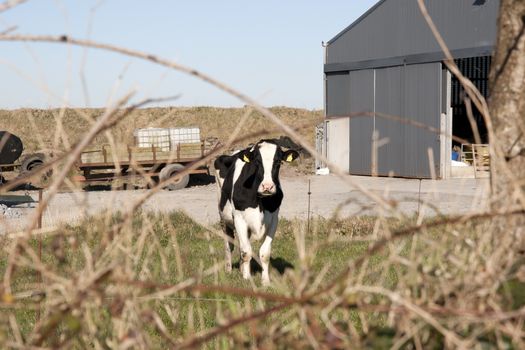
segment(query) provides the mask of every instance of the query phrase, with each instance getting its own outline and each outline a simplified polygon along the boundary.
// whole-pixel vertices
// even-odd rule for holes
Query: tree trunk
[[[490,97],[488,102],[490,114],[493,126],[493,136],[490,142],[493,149],[491,162],[492,206],[494,210],[525,208],[524,192],[525,184],[525,0],[501,0],[498,24],[498,36],[490,74]],[[509,248],[515,252],[523,254],[525,242],[525,216],[521,214],[510,217],[506,217],[494,221],[494,235],[500,239],[506,236],[514,242]]]

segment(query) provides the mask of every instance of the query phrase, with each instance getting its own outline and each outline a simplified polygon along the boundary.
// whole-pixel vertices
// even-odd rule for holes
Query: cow
[[[219,194],[219,213],[225,236],[226,270],[230,273],[232,269],[231,256],[233,248],[232,240],[237,237],[241,253],[240,268],[243,278],[247,279],[251,278],[250,263],[252,255],[251,239],[260,240],[264,237],[263,243],[259,251],[259,255],[262,267],[262,283],[267,286],[270,282],[269,275],[269,265],[272,241],[277,228],[279,208],[283,199],[283,193],[279,179],[279,172],[282,161],[291,162],[300,156],[296,150],[283,151],[281,147],[273,140],[261,140],[251,147],[241,150],[230,156],[224,155],[217,158],[214,163]]]

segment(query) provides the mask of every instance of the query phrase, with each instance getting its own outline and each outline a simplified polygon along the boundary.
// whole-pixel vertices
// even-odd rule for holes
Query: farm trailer
[[[3,174],[8,173],[17,173],[17,177],[25,176],[26,175],[37,168],[43,165],[45,161],[49,158],[45,153],[30,153],[23,154],[24,147],[21,139],[17,136],[7,131],[0,131],[0,184],[6,181],[6,180]],[[49,176],[51,175],[50,172],[46,172],[35,181],[34,185],[43,185]]]
[[[101,149],[82,152],[80,158],[77,163],[77,167],[83,175],[75,179],[80,182],[91,183],[111,182],[115,180],[133,184],[159,180],[163,181],[175,176],[188,165],[193,163],[203,158],[205,154],[205,146],[203,140],[199,143],[186,143],[171,144],[168,151],[165,147],[152,146],[148,147],[129,146],[125,149],[114,150],[108,145],[103,145]],[[190,171],[178,180],[164,187],[169,190],[176,190],[184,188],[189,184],[190,174],[209,174],[209,165],[207,164]],[[120,172],[116,171],[119,163]]]

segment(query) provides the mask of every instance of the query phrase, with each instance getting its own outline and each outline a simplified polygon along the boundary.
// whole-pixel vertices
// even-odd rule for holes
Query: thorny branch
[[[484,318],[491,318],[492,322],[487,328],[494,329],[499,342],[506,345],[500,334],[511,335],[515,344],[523,344],[523,326],[525,309],[521,308],[509,311],[503,310],[492,299],[488,302],[490,309],[476,310],[472,306],[460,309],[445,305],[436,305],[432,296],[426,296],[428,305],[417,302],[415,296],[407,296],[381,286],[368,286],[357,283],[361,278],[352,279],[354,273],[363,274],[359,269],[368,264],[371,257],[390,248],[387,266],[392,266],[396,254],[393,243],[398,240],[412,237],[416,234],[430,229],[462,224],[474,221],[525,215],[525,210],[520,207],[438,219],[399,229],[378,228],[387,234],[369,246],[363,254],[354,260],[328,283],[320,284],[321,278],[313,285],[322,287],[308,289],[308,270],[303,277],[296,274],[292,283],[300,293],[294,296],[248,289],[202,284],[200,277],[192,277],[172,285],[145,281],[129,272],[122,278],[114,277],[108,278],[113,268],[94,270],[103,265],[112,254],[119,251],[119,261],[124,261],[122,270],[138,268],[128,262],[136,254],[147,260],[151,252],[145,243],[135,252],[131,218],[138,208],[157,191],[169,182],[165,181],[145,194],[129,207],[123,218],[107,229],[114,236],[102,247],[106,250],[99,256],[86,256],[86,270],[91,279],[83,282],[82,286],[68,285],[76,294],[68,295],[59,275],[48,273],[48,277],[58,282],[52,287],[59,291],[60,297],[55,297],[53,305],[62,305],[62,309],[52,312],[37,325],[30,339],[34,345],[41,346],[46,336],[52,334],[64,319],[65,315],[82,308],[86,301],[86,294],[82,292],[107,282],[109,287],[104,293],[113,292],[115,286],[129,293],[127,301],[110,305],[116,315],[112,322],[115,332],[120,334],[119,342],[145,346],[146,341],[125,326],[126,322],[133,322],[134,308],[139,309],[139,304],[129,300],[137,296],[138,290],[155,289],[157,293],[150,295],[149,299],[165,300],[165,296],[180,293],[218,293],[245,298],[251,298],[279,304],[230,318],[222,324],[199,332],[177,342],[164,326],[163,321],[156,312],[148,312],[148,319],[153,319],[161,334],[170,344],[182,348],[195,348],[239,326],[261,321],[278,312],[283,312],[293,306],[303,309],[328,307],[327,303],[344,313],[348,309],[356,310],[361,317],[360,312],[380,312],[408,315],[400,329],[406,330],[414,319],[422,320],[440,333],[456,347],[471,346],[476,334],[464,337],[461,332],[465,325],[458,326],[458,322],[472,322],[467,325],[482,322]],[[70,37],[9,35],[5,32],[0,35],[0,41],[26,41],[57,42],[107,50],[142,59],[190,74],[223,90],[251,105],[312,154],[316,154],[312,147],[295,130],[281,122],[278,117],[243,94],[196,70],[150,54],[86,40],[75,39]],[[95,121],[86,137],[51,165],[65,162],[65,166],[50,188],[48,200],[65,180],[66,174],[82,150],[91,143],[94,137],[120,121],[130,111],[119,112],[128,99],[128,94],[116,106],[107,109],[102,117]],[[15,242],[4,278],[4,288],[0,307],[14,306],[11,296],[11,278],[15,266],[22,266],[21,259],[14,259],[26,252],[30,258],[28,265],[45,274],[46,268],[26,241],[35,225],[34,220],[23,240]],[[430,18],[422,1],[418,0],[424,16],[447,56],[446,64],[462,83],[475,106],[483,113],[490,131],[491,127],[486,102],[470,81],[461,75],[454,63],[451,55]],[[488,234],[479,239],[477,251],[470,251],[464,261],[471,263],[479,256],[488,262],[499,256],[488,248],[500,243],[504,249],[509,246],[508,236],[504,243],[495,241]],[[234,142],[245,139],[236,137],[247,117],[247,115],[225,145],[219,146],[199,161],[191,165],[177,176],[183,176],[191,170],[209,161]],[[390,304],[364,305],[347,300],[356,293],[368,295],[380,295],[390,300]],[[321,335],[315,313],[307,312],[307,322],[302,322],[302,328],[296,329],[298,334],[304,331],[317,337]],[[347,183],[390,210],[394,210],[395,205],[344,177]],[[332,332],[327,334],[325,339],[316,339],[323,345],[328,344],[341,334],[333,324],[334,320],[324,317],[323,321]],[[505,266],[501,268],[488,264],[480,264],[479,273],[494,272],[506,273],[514,267]],[[419,331],[424,328],[417,326],[403,341],[415,338],[416,347],[421,347]],[[0,5],[0,12],[4,11],[25,1],[8,1]],[[86,323],[83,327],[94,327],[93,317],[85,316]],[[12,346],[23,347],[23,339],[19,336]],[[144,239],[158,239],[146,232],[142,232]],[[367,332],[366,318],[361,318],[363,329]],[[272,339],[280,337],[271,326]],[[173,321],[177,319],[175,313],[166,311]],[[16,320],[11,327],[18,336]],[[345,296],[334,304],[332,298]],[[448,232],[438,239],[445,240]],[[218,262],[211,270],[217,271]],[[95,346],[100,340],[93,339]],[[459,321],[450,321],[457,316]],[[508,265],[515,260],[509,259]],[[321,155],[316,156],[326,161]],[[67,344],[58,342],[54,345]]]
[[[210,84],[248,104],[279,127],[296,142],[308,152],[324,162],[340,177],[351,187],[358,189],[364,194],[387,210],[397,213],[390,203],[352,179],[344,176],[345,172],[332,162],[318,152],[296,132],[289,126],[285,124],[274,114],[251,98],[243,94],[223,83],[199,71],[189,67],[154,55],[139,51],[120,47],[113,45],[105,44],[92,41],[73,38],[66,35],[58,36],[16,35],[0,35],[0,41],[26,41],[60,43],[69,44],[106,50],[145,60],[180,71],[200,79]]]
[[[28,0],[8,0],[0,4],[0,13],[4,12],[13,8],[27,1]]]

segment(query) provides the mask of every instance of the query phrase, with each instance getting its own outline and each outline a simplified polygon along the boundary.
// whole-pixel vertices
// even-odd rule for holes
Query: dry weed
[[[273,286],[267,289],[260,288],[258,277],[249,282],[223,272],[223,236],[218,228],[200,226],[181,213],[164,216],[140,212],[141,204],[164,186],[164,181],[116,215],[110,213],[89,219],[76,226],[63,226],[42,232],[35,230],[38,214],[22,236],[2,235],[0,267],[3,279],[0,295],[0,345],[10,348],[192,348],[204,346],[212,348],[389,348],[400,349],[447,348],[525,348],[525,280],[523,240],[523,227],[515,226],[500,236],[501,221],[511,222],[524,215],[523,202],[517,201],[508,206],[457,217],[434,218],[422,222],[397,212],[395,202],[364,189],[356,187],[395,216],[337,219],[316,219],[308,226],[302,221],[283,221],[279,229],[280,243],[273,255]],[[273,129],[269,136],[286,133],[312,153],[312,128],[299,132],[288,125],[319,120],[319,113],[285,108],[267,109],[225,85],[190,68],[147,54],[67,37],[46,37],[0,34],[0,40],[46,41],[102,48],[138,57],[192,74],[238,97],[253,107],[242,109],[191,108],[141,109],[126,106],[127,94],[115,105],[102,110],[17,111],[0,113],[0,120],[31,120],[12,124],[13,131],[23,137],[30,149],[50,148],[61,155],[50,164],[56,174],[44,198],[40,211],[58,189],[76,190],[67,177],[80,151],[104,142],[116,147],[128,143],[132,128],[150,126],[199,125],[204,134],[221,137],[225,144],[211,151],[201,162],[206,162],[236,144],[245,144],[268,132],[267,120],[274,122],[279,131]],[[236,125],[254,132],[248,136],[229,135]],[[47,129],[46,138],[34,140],[25,136]],[[472,90],[473,101],[485,110],[484,101]],[[252,108],[261,114],[248,118]],[[501,203],[496,192],[491,200]]]

